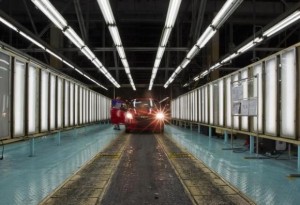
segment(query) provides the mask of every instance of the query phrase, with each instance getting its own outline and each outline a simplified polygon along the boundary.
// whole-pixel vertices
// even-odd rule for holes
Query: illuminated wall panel
[[[235,129],[239,129],[239,116],[233,116],[233,128]],[[233,75],[233,81],[238,81],[239,79],[239,74],[237,73]]]
[[[38,125],[39,119],[37,113],[38,115],[38,95],[39,97],[38,88],[38,70],[34,65],[30,64],[28,67],[28,109],[28,133],[31,134],[36,133],[38,130]]]
[[[21,136],[25,134],[25,127],[24,123],[25,117],[25,90],[25,63],[18,60],[15,61],[14,80],[14,136]]]
[[[258,93],[258,110],[257,108],[258,114],[258,131],[261,133],[263,130],[263,92],[263,88],[262,69],[262,64],[260,63],[253,67],[253,76],[257,76],[259,77],[254,80],[253,93],[254,91],[254,96],[257,96],[257,91]],[[253,117],[253,131],[256,132],[257,132],[257,117]]]
[[[209,108],[208,101],[209,97],[208,86],[207,84],[205,87],[204,85],[204,98],[205,108],[204,106],[205,118],[204,123],[208,124],[209,116]]]
[[[213,99],[212,97],[213,104],[212,102],[213,106],[213,123],[214,125],[218,125],[219,123],[219,85],[218,81],[216,81],[211,84],[212,85]]]
[[[83,105],[82,110],[83,119],[82,120],[83,124],[87,123],[86,122],[86,110],[87,106],[86,101],[86,90],[87,89],[83,88],[83,102],[82,107]]]
[[[89,92],[89,122],[92,122],[93,118],[92,111],[93,113],[93,94],[90,90]]]
[[[63,81],[62,79],[58,77],[57,80],[57,128],[62,128],[63,124],[62,121],[63,123]]]
[[[78,107],[79,103],[78,96],[79,96],[78,87],[79,87],[76,83],[74,86],[74,125],[78,125],[78,111],[79,105]]]
[[[218,83],[218,90],[219,88],[218,92],[219,100],[218,108],[219,116],[219,120],[218,125],[223,126],[224,126],[224,79],[220,79]]]
[[[55,120],[56,116],[56,77],[55,75],[51,75],[50,80],[50,129],[53,130],[55,129],[56,119]]]
[[[69,121],[70,117],[69,113],[70,109],[70,96],[69,96],[70,94],[69,89],[70,91],[70,86],[68,85],[70,85],[69,81],[65,80],[64,83],[64,127],[68,127],[69,125]]]
[[[74,124],[74,83],[70,82],[70,126],[73,126]]]
[[[205,105],[206,107],[205,101],[206,97],[205,99],[205,87],[204,85],[201,89],[202,99],[201,97],[202,103],[201,102],[202,112],[202,121],[200,122],[205,123],[206,116],[206,112]]]
[[[295,53],[295,49],[291,49],[281,54],[281,110],[281,136],[289,138],[295,138],[296,128],[295,124],[296,120],[296,66]]]
[[[81,86],[79,89],[79,124],[83,124],[83,89]]]
[[[48,93],[49,87],[49,74],[47,71],[43,70],[41,72],[41,90],[40,94],[41,100],[41,130],[42,132],[47,131],[48,131],[48,124],[49,114],[48,110],[49,104],[49,96],[48,98],[49,92]]]
[[[226,88],[226,112],[225,110],[226,116],[226,127],[231,128],[232,124],[232,120],[231,105],[232,107],[231,102],[231,76],[229,76],[225,78]]]
[[[0,73],[0,78],[1,76],[0,85],[0,131],[1,129],[0,135],[0,139],[5,138],[9,136],[9,123],[10,115],[9,117],[10,105],[9,89],[10,79],[10,56],[7,55],[1,52],[0,53],[0,68],[1,66]]]
[[[202,120],[202,105],[201,107],[202,103],[202,99],[200,98],[202,98],[201,89],[200,87],[197,91],[198,91],[198,101],[197,105],[198,111],[198,122],[201,122]]]
[[[249,127],[249,125],[248,116],[242,116],[241,119],[241,126],[242,130],[248,131]],[[243,86],[243,98],[245,99],[249,97],[248,94],[248,84],[250,84],[246,81],[241,81]],[[247,79],[248,77],[248,69],[245,69],[241,71],[241,79]]]
[[[271,135],[277,135],[277,124],[276,126],[277,118],[277,94],[278,90],[277,85],[277,61],[275,56],[274,58],[270,59],[265,62],[265,114],[265,133]]]

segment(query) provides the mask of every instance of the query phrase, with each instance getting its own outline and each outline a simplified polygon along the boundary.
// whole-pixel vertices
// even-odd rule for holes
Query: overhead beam
[[[81,35],[84,41],[87,42],[88,38],[87,40],[87,34],[85,26],[83,17],[80,4],[79,0],[74,0],[74,4],[77,17],[80,29]]]

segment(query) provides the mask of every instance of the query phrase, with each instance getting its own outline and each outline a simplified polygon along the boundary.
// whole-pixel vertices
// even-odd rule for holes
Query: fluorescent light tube
[[[60,14],[53,6],[49,1],[45,0],[32,0],[32,1],[47,17],[61,30],[62,30],[67,26],[67,22],[66,21]]]
[[[300,19],[300,10],[298,10],[296,11],[278,23],[273,26],[269,29],[263,33],[263,37],[264,36],[268,37],[283,29],[296,21]]]
[[[239,55],[238,51],[237,53],[234,53],[227,57],[221,61],[222,64],[227,62]]]
[[[165,27],[173,27],[177,17],[179,8],[181,3],[181,0],[170,0],[170,1],[168,9],[167,16],[166,20]]]
[[[216,30],[214,30],[210,25],[204,32],[198,40],[196,44],[200,49],[204,47],[206,44],[212,37],[216,32]]]
[[[28,40],[35,44],[37,46],[45,50],[45,47],[41,44],[26,34],[21,31],[19,33]]]
[[[77,47],[80,49],[86,44],[83,41],[71,27],[69,27],[64,31],[63,32],[68,39]]]
[[[242,47],[236,52],[238,53],[242,53],[248,50],[254,46],[256,44],[252,41],[248,43]]]
[[[99,68],[103,67],[102,63],[101,63],[96,57],[93,61],[94,64]]]
[[[209,72],[207,69],[206,71],[202,72],[200,76],[200,78],[202,78],[206,76]]]
[[[1,17],[0,16],[0,21],[7,26],[12,29],[16,31],[17,33],[18,31],[18,29],[13,25]]]
[[[128,67],[129,67],[129,65],[127,59],[121,59],[121,61],[122,63],[125,68]]]
[[[54,57],[62,61],[62,58],[60,57],[56,54],[50,50],[46,49],[45,48],[46,52],[47,52]]]
[[[125,72],[126,74],[130,74],[130,70],[129,67],[125,67]]]
[[[230,16],[242,2],[244,0],[227,0],[226,2],[215,17],[212,22],[212,26],[217,29],[219,29],[223,24]]]
[[[84,74],[79,70],[80,69],[75,68],[75,71],[82,75]]]
[[[182,71],[184,69],[180,66],[178,66],[175,71],[171,76],[172,77],[173,76],[174,77]]]
[[[152,71],[152,75],[154,72],[156,75],[158,68],[156,67],[154,67]]]
[[[165,47],[159,47],[157,52],[156,59],[162,59],[165,49]]]
[[[190,61],[193,57],[194,59],[194,55],[195,57],[200,50],[198,46],[196,45],[194,45],[187,55],[186,58],[190,59]]]
[[[98,0],[98,3],[103,15],[106,22],[106,23],[110,25],[115,24],[115,20],[113,14],[109,1],[110,0]]]
[[[185,58],[181,64],[181,67],[184,68],[190,63],[190,60],[186,58]]]
[[[170,34],[171,34],[172,28],[164,28],[162,36],[160,43],[160,47],[161,46],[165,47],[167,45]]]
[[[69,67],[74,69],[74,66],[67,62],[68,61],[62,60],[63,63],[69,66]]]
[[[211,67],[210,68],[209,70],[211,71],[216,69],[222,66],[221,65],[220,63],[217,63]]]
[[[200,76],[197,76],[193,78],[194,81],[198,81],[200,78]]]
[[[161,59],[156,58],[155,60],[154,67],[157,67],[158,68],[160,64],[161,60]]]
[[[122,45],[120,37],[118,30],[119,29],[115,26],[110,26],[108,27],[114,42],[115,46],[120,46]]]
[[[118,52],[120,58],[122,59],[126,58],[125,52],[122,46],[117,46],[116,48]]]
[[[95,57],[95,56],[91,50],[86,46],[84,46],[81,50],[82,53],[86,55],[85,56],[91,60],[92,61]]]

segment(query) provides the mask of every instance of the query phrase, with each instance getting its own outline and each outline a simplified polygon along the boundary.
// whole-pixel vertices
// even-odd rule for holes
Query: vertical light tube
[[[198,111],[198,122],[202,122],[202,97],[201,88],[199,88],[198,91],[198,105],[197,103]]]
[[[278,91],[277,84],[277,61],[276,57],[274,57],[265,61],[265,85],[266,83],[265,89],[266,87],[265,94],[265,123],[265,132],[266,134],[275,136],[277,133],[277,124],[276,126],[277,118],[277,89]]]
[[[14,136],[23,136],[25,133],[24,121],[25,113],[25,94],[24,90],[25,86],[25,63],[18,60],[15,61],[14,82],[14,103],[13,101],[14,107]]]
[[[62,101],[63,97],[63,86],[62,81],[63,81],[59,76],[57,79],[57,100],[56,98],[57,102],[57,128],[62,128],[63,124],[62,126],[63,109],[63,105]]]
[[[233,119],[233,128],[235,129],[239,129],[239,118],[241,117],[237,116],[234,116]],[[239,74],[237,73],[233,75],[233,81],[238,81],[239,79]]]
[[[74,125],[78,125],[78,107],[79,103],[78,94],[78,87],[79,87],[76,83],[74,86],[74,93],[75,91],[74,96]]]
[[[209,124],[212,125],[214,124],[214,94],[213,96],[214,92],[213,94],[214,90],[214,85],[215,84],[211,83],[209,85]]]
[[[263,118],[262,120],[264,110],[263,109],[263,92],[262,94],[263,88],[262,69],[262,63],[259,63],[253,67],[253,74],[254,76],[258,76],[258,78],[254,79],[254,86],[253,88],[254,96],[258,96],[258,105],[257,109],[258,113],[258,132],[260,132],[261,133],[263,129]],[[254,117],[253,120],[253,125],[254,129],[253,131],[257,132],[257,117]]]
[[[36,110],[37,104],[37,72],[35,66],[34,66],[31,64],[29,64],[28,71],[28,133],[31,134],[36,133],[36,119],[37,121],[36,117],[37,109]]]
[[[219,115],[219,126],[224,126],[224,79],[221,79],[220,78],[218,87],[219,91],[219,111],[218,109]]]
[[[69,116],[70,103],[70,99],[69,94],[70,94],[69,90],[70,86],[68,85],[70,85],[69,81],[65,80],[64,83],[64,127],[69,127],[69,120],[70,114]]]
[[[226,88],[226,109],[225,114],[226,112],[226,126],[227,128],[231,128],[232,124],[232,118],[231,114],[232,116],[231,109],[232,105],[231,104],[231,76],[229,76],[225,78]]]
[[[48,123],[49,115],[48,111],[49,103],[48,90],[49,80],[49,74],[47,71],[43,70],[42,69],[41,76],[41,111],[40,116],[41,114],[41,131],[43,132],[48,131]]]
[[[51,73],[50,80],[50,100],[49,98],[50,102],[50,130],[54,130],[55,129],[56,115],[56,76],[52,74]]]
[[[74,124],[74,83],[70,82],[70,126],[73,126]]]
[[[281,136],[289,138],[295,138],[296,132],[296,128],[295,124],[296,120],[296,65],[295,48],[287,51],[281,54],[281,91]]]

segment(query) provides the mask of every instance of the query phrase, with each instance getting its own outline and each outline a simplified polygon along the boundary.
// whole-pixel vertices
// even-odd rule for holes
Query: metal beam
[[[152,67],[130,67],[130,71],[131,70],[146,71],[151,70],[154,68]],[[109,71],[122,70],[120,71],[124,70],[124,67],[108,67],[107,70]],[[82,67],[81,66],[82,70],[88,71],[92,71],[91,70],[95,71],[96,68],[94,67]],[[176,68],[168,67],[160,67],[159,70],[163,70],[174,71],[175,69]]]
[[[193,42],[197,42],[196,41],[200,35],[200,32],[202,27],[204,15],[206,6],[207,0],[201,0],[199,8],[198,15],[197,19],[196,26],[193,37]]]
[[[85,42],[89,39],[87,39],[87,34],[85,26],[83,17],[81,9],[79,0],[74,0],[74,4],[77,17],[81,33],[82,37]]]

